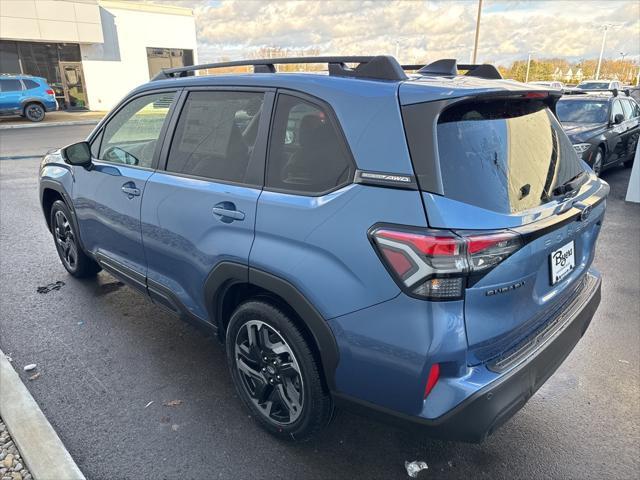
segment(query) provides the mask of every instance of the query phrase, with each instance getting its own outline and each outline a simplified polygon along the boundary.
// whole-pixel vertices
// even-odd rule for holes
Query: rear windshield
[[[584,83],[577,84],[577,88],[585,90],[605,90],[609,88],[609,82],[588,82]]]
[[[505,213],[514,213],[537,207],[549,201],[555,188],[577,176],[583,169],[571,144],[553,114],[541,100],[515,100],[511,99],[476,103],[463,103],[447,109],[440,115],[436,129],[439,162],[445,196],[489,210]]]

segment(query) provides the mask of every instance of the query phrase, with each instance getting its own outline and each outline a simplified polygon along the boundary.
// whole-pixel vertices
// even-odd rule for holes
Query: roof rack
[[[454,76],[458,75],[458,70],[462,70],[466,71],[465,76],[470,76],[489,79],[501,79],[503,78],[495,66],[488,64],[458,64],[456,59],[441,59],[427,65],[411,64],[401,66],[405,70],[413,70],[422,75],[447,76]]]
[[[241,66],[253,66],[254,73],[276,73],[275,65],[296,64],[328,64],[329,74],[335,76],[400,81],[408,78],[400,65],[393,56],[330,56],[308,57],[277,58],[233,61],[204,64],[166,69],[162,69],[151,81],[173,78],[191,76],[196,71],[210,69]],[[355,68],[347,67],[348,62],[358,64]]]
[[[630,96],[630,88],[620,89],[596,89],[584,90],[576,88],[572,88],[564,91],[564,95],[593,95],[611,93],[616,98],[620,93],[624,93],[626,96]]]

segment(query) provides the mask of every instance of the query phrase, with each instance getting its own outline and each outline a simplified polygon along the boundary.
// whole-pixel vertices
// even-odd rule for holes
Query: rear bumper
[[[574,348],[588,327],[600,302],[601,294],[601,279],[589,271],[585,280],[586,286],[573,303],[563,312],[556,328],[549,335],[539,339],[539,346],[512,368],[500,375],[497,379],[481,388],[444,415],[433,419],[399,413],[395,411],[339,394],[335,395],[338,404],[350,409],[374,411],[384,420],[391,420],[395,423],[425,427],[428,434],[433,437],[472,442],[479,442],[483,440],[516,413],[556,370]]]

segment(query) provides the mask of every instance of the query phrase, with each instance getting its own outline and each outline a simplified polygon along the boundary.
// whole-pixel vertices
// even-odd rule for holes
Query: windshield
[[[609,89],[609,82],[585,82],[577,85],[577,88],[585,90],[605,90]]]
[[[559,120],[564,123],[606,123],[608,111],[608,101],[578,100],[568,99],[559,101],[556,106],[556,114]]]
[[[549,201],[555,188],[579,174],[583,169],[568,139],[552,113],[542,101],[501,100],[478,103],[463,103],[444,111],[440,116],[437,127],[437,139],[439,160],[445,196],[497,212],[514,213],[537,207]]]

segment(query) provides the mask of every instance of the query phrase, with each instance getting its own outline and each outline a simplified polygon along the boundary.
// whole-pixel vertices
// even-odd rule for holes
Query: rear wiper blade
[[[588,173],[585,171],[581,172],[564,183],[555,187],[552,192],[552,196],[559,196],[564,195],[578,188],[583,185],[586,181],[588,177]]]

